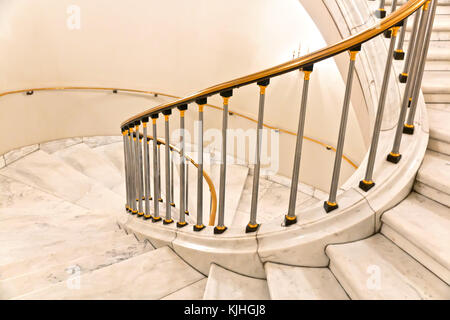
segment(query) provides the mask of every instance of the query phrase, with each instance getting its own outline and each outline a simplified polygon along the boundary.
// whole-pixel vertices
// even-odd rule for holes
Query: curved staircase
[[[262,273],[253,277],[229,268],[223,263],[209,263],[202,269],[179,254],[173,244],[176,238],[183,238],[182,233],[172,232],[167,241],[147,239],[127,225],[127,221],[140,219],[125,213],[123,208],[126,192],[122,137],[90,137],[66,139],[39,144],[12,151],[2,156],[0,164],[0,299],[256,299],[450,299],[450,126],[450,118],[449,33],[450,1],[440,0],[422,87],[429,114],[430,134],[428,149],[415,179],[412,192],[396,206],[377,215],[378,209],[370,208],[372,199],[359,197],[370,212],[368,216],[371,221],[364,233],[352,235],[347,242],[342,231],[326,226],[327,242],[323,244],[321,230],[310,230],[308,235],[318,241],[304,242],[317,250],[307,253],[324,263],[296,264],[282,263],[269,249],[263,257],[260,251],[263,244],[269,241],[256,232],[254,258],[262,266]],[[227,183],[225,225],[230,227],[226,238],[211,238],[218,241],[225,239],[242,240],[243,251],[247,250],[247,239],[233,234],[233,229],[243,229],[250,219],[253,172],[248,166],[227,164]],[[264,225],[276,224],[283,218],[289,203],[290,182],[278,177],[260,176],[258,206],[258,222]],[[304,208],[321,205],[329,194],[302,184],[297,194],[296,212]],[[219,191],[220,163],[215,163],[213,154],[206,153],[204,166]],[[295,240],[301,242],[308,227],[307,223],[290,229],[297,232]],[[233,247],[225,243],[223,260],[235,258],[226,255]],[[191,145],[186,153],[195,159],[196,147]],[[193,192],[188,195],[188,203],[195,204],[196,196]],[[194,192],[196,181],[189,180],[187,185]],[[298,253],[287,248],[283,255],[294,255]],[[394,67],[399,74],[403,65],[395,62]],[[195,224],[195,217],[186,217],[190,225]],[[162,179],[162,199],[167,199]],[[158,205],[162,214],[165,209],[164,201]],[[197,171],[191,168],[188,176],[194,176]],[[172,214],[178,216],[178,203]],[[144,226],[153,222],[140,220]],[[323,213],[319,220],[331,216]],[[176,177],[181,169],[175,166]],[[161,161],[161,173],[166,168]],[[362,228],[356,222],[354,229]],[[175,179],[175,193],[178,185]]]

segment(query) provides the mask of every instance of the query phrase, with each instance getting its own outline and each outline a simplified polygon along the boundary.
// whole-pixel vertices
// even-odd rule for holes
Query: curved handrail
[[[305,67],[312,65],[318,62],[334,56],[345,51],[358,46],[381,34],[385,31],[397,25],[421,8],[428,0],[411,0],[400,8],[373,26],[335,44],[293,60],[262,71],[245,76],[213,86],[172,102],[160,105],[138,114],[121,123],[122,128],[137,121],[168,109],[172,109],[180,105],[191,103],[198,99],[207,97],[216,94],[277,76]]]
[[[215,221],[216,217],[217,205],[217,195],[215,189],[214,184],[211,178],[205,170],[203,170],[203,176],[207,183],[209,187],[211,195],[211,205],[209,222],[209,226],[214,226]],[[197,163],[189,156],[185,154],[184,153],[184,157],[189,161],[197,168],[199,167]],[[178,153],[179,154],[181,154],[181,150],[174,146],[170,144],[169,145],[169,149]],[[161,144],[166,145],[166,143],[164,140],[157,138],[157,142]],[[148,136],[148,139],[152,140],[155,139],[151,136]]]
[[[43,87],[37,88],[21,89],[3,92],[0,93],[0,97],[14,94],[38,91],[83,90],[106,91],[113,91],[131,93],[144,94],[160,96],[176,99],[180,99],[180,97],[178,96],[161,92],[144,90],[112,87],[83,86],[58,86],[56,87]],[[336,148],[330,145],[313,138],[307,136],[303,136],[303,139],[307,140],[320,145],[332,151],[336,152]],[[279,131],[294,136],[298,135],[294,132],[264,123],[263,126],[266,128]],[[257,123],[256,119],[238,112],[230,109],[229,112],[237,116],[248,120],[252,122]],[[354,168],[357,169],[358,167],[351,159],[344,155],[341,157]],[[210,104],[206,104],[205,106],[218,110],[223,110],[223,107]]]

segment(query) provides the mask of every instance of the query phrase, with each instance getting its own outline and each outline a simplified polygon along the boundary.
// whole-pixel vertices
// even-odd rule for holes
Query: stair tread
[[[181,260],[169,247],[163,247],[158,249],[142,254],[121,262],[91,272],[80,277],[80,285],[79,289],[75,290],[68,288],[66,282],[61,282],[19,297],[19,299],[127,299],[160,299],[172,293],[198,281],[205,277]]]
[[[439,153],[433,151],[427,150],[422,163],[421,167],[419,169],[416,179],[417,181],[430,187],[440,192],[441,195],[448,198],[450,194],[450,184],[447,182],[450,181],[450,156]],[[440,198],[432,197],[432,199],[445,205],[449,207],[449,203],[443,202]],[[430,197],[429,195],[425,194],[425,196]],[[415,190],[420,193],[423,192]]]
[[[63,160],[67,164],[84,175],[100,183],[105,187],[121,195],[125,195],[125,190],[123,184],[123,178],[120,173],[112,163],[105,157],[99,153],[96,152],[86,144],[80,143],[60,150],[52,154]]]
[[[100,234],[100,238],[87,242],[83,242],[75,243],[69,246],[65,246],[61,248],[54,248],[51,250],[36,251],[32,254],[21,259],[19,259],[9,263],[0,265],[0,280],[4,280],[10,278],[19,276],[23,274],[34,272],[50,266],[48,265],[57,265],[67,261],[71,261],[88,254],[95,254],[103,251],[110,247],[113,247],[130,240],[135,237],[131,235],[127,235],[121,231],[108,231],[110,232]]]
[[[249,173],[249,168],[244,166],[233,164],[229,164],[226,168],[226,181],[225,206],[225,225],[230,226],[233,224],[234,218],[236,214],[244,187]],[[218,201],[219,203],[220,185],[220,164],[213,163],[211,167],[212,174],[212,178],[217,194]]]
[[[122,209],[124,202],[122,198],[110,190],[93,180],[87,177],[66,164],[56,156],[50,155],[42,151],[37,151],[16,161],[0,170],[1,174],[20,181],[33,187],[43,190],[63,199],[82,206],[86,208],[103,210],[110,209],[115,210]]]
[[[0,295],[0,299],[10,299],[48,286],[68,279],[73,273],[77,272],[81,275],[125,260],[153,249],[149,243],[139,243],[133,235],[129,235],[113,245],[91,254],[86,253],[75,259],[66,261],[62,263],[49,266],[36,271],[27,273],[20,276],[0,281],[0,285],[2,288]]]
[[[207,278],[205,278],[192,284],[173,293],[168,295],[161,299],[162,300],[202,300],[203,298],[205,287],[206,289]]]
[[[450,287],[422,265],[382,235],[377,234],[369,238],[352,243],[328,246],[326,252],[330,259],[330,268],[341,284],[352,299],[450,299]]]
[[[445,142],[450,143],[450,111],[439,110],[431,108],[428,108],[428,115],[430,131],[430,138],[436,139]]]
[[[247,277],[225,269],[215,264],[212,264],[210,270],[204,294],[204,300],[270,300],[269,292],[266,280]]]
[[[115,167],[120,173],[123,177],[125,175],[124,164],[124,154],[123,143],[121,142],[116,142],[118,143],[113,143],[100,146],[91,149],[94,151],[100,154],[108,159]]]
[[[434,201],[413,192],[397,206],[383,214],[382,221],[420,249],[420,250],[450,271],[450,209]],[[414,257],[427,267],[427,262]],[[394,238],[392,241],[396,242]]]
[[[450,87],[448,84],[450,81],[450,73],[445,71],[428,71],[424,73],[423,80],[422,89],[425,94],[450,94]]]
[[[271,299],[276,300],[347,300],[348,296],[328,268],[299,267],[270,263],[266,263],[265,268]]]

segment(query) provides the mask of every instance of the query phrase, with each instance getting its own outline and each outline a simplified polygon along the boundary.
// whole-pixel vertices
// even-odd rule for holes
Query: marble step
[[[270,300],[269,291],[266,280],[247,277],[227,270],[215,264],[211,264],[210,270],[203,298],[205,300]]]
[[[446,84],[448,84],[450,80],[450,73],[445,71],[428,71],[424,73],[422,85],[422,91],[423,91],[426,103],[450,103],[450,86]]]
[[[206,286],[207,281],[207,277],[202,279],[186,287],[172,293],[162,298],[161,300],[202,300]]]
[[[297,267],[271,263],[266,263],[265,268],[271,300],[349,300],[347,295],[336,279],[328,268]]]
[[[418,172],[414,188],[415,191],[431,199],[448,207],[450,206],[450,184],[447,182],[450,181],[450,156],[428,150],[426,153],[421,166]]]
[[[79,287],[68,286],[66,282],[61,282],[16,298],[19,299],[36,299],[41,300],[56,299],[60,300],[75,299],[96,299],[128,299],[139,300],[160,299],[180,290],[205,278],[204,276],[192,268],[182,260],[168,247],[162,247],[114,264],[80,276],[79,280],[71,283]]]
[[[436,202],[413,192],[407,198],[394,208],[384,213],[382,217],[383,225],[381,231],[384,235],[447,283],[450,284],[450,209]]]
[[[96,210],[116,212],[123,209],[124,201],[121,197],[112,191],[76,170],[57,157],[46,153],[46,152],[39,150],[20,159],[14,162],[0,170],[0,174],[22,182],[30,186],[47,192],[58,197],[91,210]]]
[[[289,203],[290,191],[290,187],[262,178],[261,177],[259,186],[257,220],[260,223],[266,223],[285,214],[287,211]],[[253,176],[249,175],[246,180],[240,201],[233,222],[232,226],[237,227],[244,227],[248,224],[250,217],[253,182]],[[320,201],[308,194],[299,190],[297,193],[297,210],[299,210],[305,206]]]
[[[100,183],[107,188],[121,196],[125,196],[125,189],[124,180],[120,173],[112,163],[104,156],[96,152],[86,144],[81,143],[58,151],[52,154],[63,160],[67,164],[84,175]]]
[[[369,238],[351,243],[327,246],[326,252],[330,259],[330,268],[351,299],[384,300],[396,299],[400,300],[435,299],[450,299],[450,287],[435,275],[381,234],[377,234]]]
[[[428,149],[441,153],[448,155],[450,155],[450,110],[444,110],[437,108],[433,108],[433,104],[428,107],[428,115],[430,131],[430,138],[428,146]]]
[[[450,39],[450,14],[439,14],[441,15],[436,15],[435,18],[433,25],[433,31],[431,35],[431,41],[449,41]],[[411,31],[413,27],[413,23],[408,23],[407,28],[408,33],[407,31],[405,38],[407,40],[409,40],[411,35]]]
[[[125,174],[124,163],[124,151],[122,142],[118,142],[114,143],[103,145],[96,147],[91,147],[92,150],[104,157],[108,159],[120,173],[123,178]]]
[[[225,199],[224,220],[226,226],[232,226],[234,219],[244,188],[246,182],[249,175],[249,168],[245,166],[234,164],[229,164],[226,168]],[[211,169],[212,173],[211,172],[212,179],[214,183],[217,194],[218,204],[218,213],[219,211],[220,178],[220,164],[214,162]]]
[[[126,235],[123,231],[116,230],[105,233],[102,233],[100,237],[89,242],[82,242],[73,244],[59,248],[52,248],[52,250],[47,250],[43,251],[39,250],[34,252],[22,259],[19,259],[6,264],[0,264],[0,280],[17,277],[23,274],[35,272],[53,265],[58,265],[67,261],[74,260],[86,255],[94,255],[100,252],[103,252],[109,248],[119,246],[117,245],[126,243],[132,239],[136,241],[133,236]]]
[[[91,255],[87,254],[74,260],[66,261],[60,264],[50,266],[37,271],[24,274],[20,276],[0,281],[0,299],[9,299],[20,296],[25,294],[48,286],[60,282],[65,282],[74,276],[80,276],[88,273],[114,264],[128,259],[154,249],[148,242],[144,243],[139,243],[133,235],[129,235],[120,242],[114,246],[110,247]]]

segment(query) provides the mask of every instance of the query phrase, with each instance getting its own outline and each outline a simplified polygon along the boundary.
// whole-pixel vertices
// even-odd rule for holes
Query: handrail
[[[216,217],[217,205],[217,196],[214,184],[211,178],[205,170],[203,170],[203,176],[207,183],[209,187],[211,195],[212,200],[211,201],[211,205],[209,222],[209,226],[214,226],[215,221]],[[197,168],[199,167],[197,163],[189,156],[185,154],[184,153],[184,157],[189,161]],[[181,150],[173,145],[169,144],[169,149],[178,153],[179,154],[181,154]],[[164,140],[157,138],[157,142],[161,144],[166,145],[166,143]],[[148,136],[148,139],[152,140],[155,139],[151,136]]]
[[[39,91],[80,90],[84,90],[115,91],[120,92],[144,94],[168,97],[175,99],[180,99],[180,97],[178,96],[161,92],[144,90],[123,88],[111,87],[82,86],[81,86],[59,86],[55,87],[43,87],[37,88],[21,89],[3,92],[0,93],[0,97],[20,93]],[[304,135],[303,139],[307,140],[320,145],[332,151],[336,152],[336,148],[330,145],[313,138]],[[297,134],[291,131],[277,127],[265,123],[262,125],[266,128],[279,131],[293,136],[297,136]],[[230,109],[229,112],[237,116],[248,120],[257,124],[257,120],[251,117]],[[350,164],[353,168],[357,169],[358,165],[354,163],[351,159],[344,155],[343,154],[343,159]],[[218,110],[223,110],[223,107],[218,106],[210,104],[206,104],[207,107]]]
[[[376,24],[371,27],[335,44],[298,58],[262,71],[219,84],[205,89],[198,92],[172,102],[160,105],[138,114],[121,123],[121,128],[151,115],[168,109],[172,109],[180,105],[192,103],[197,99],[206,97],[246,85],[274,77],[305,67],[309,66],[360,45],[381,34],[385,31],[400,23],[414,13],[430,0],[411,0],[400,8]]]

